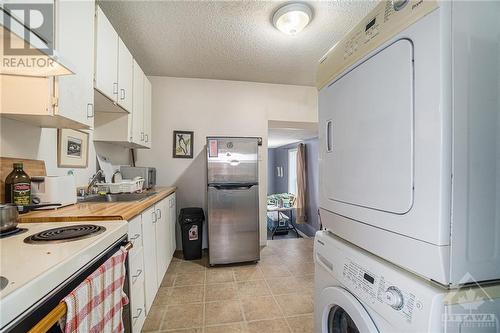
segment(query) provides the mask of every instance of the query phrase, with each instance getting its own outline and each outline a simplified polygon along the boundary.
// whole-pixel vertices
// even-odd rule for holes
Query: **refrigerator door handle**
[[[231,185],[214,185],[213,187],[217,189],[218,190],[246,190],[251,188],[255,185],[254,184],[250,184],[248,185],[237,186]]]

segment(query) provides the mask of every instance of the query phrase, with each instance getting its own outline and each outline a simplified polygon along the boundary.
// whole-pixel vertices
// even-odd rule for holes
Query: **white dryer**
[[[490,332],[500,332],[500,286],[481,287],[477,286],[450,291],[399,268],[325,231],[320,231],[316,235],[314,252],[315,264],[315,333],[432,332],[473,332],[477,333]]]
[[[444,285],[456,286],[468,272],[480,281],[500,279],[500,61],[500,1],[423,1],[393,0],[379,3],[369,15],[321,59],[318,70],[320,141],[320,207],[323,226],[345,239],[408,270]]]

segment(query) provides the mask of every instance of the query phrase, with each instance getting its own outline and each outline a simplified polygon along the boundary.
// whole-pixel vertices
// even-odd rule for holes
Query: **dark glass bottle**
[[[14,163],[13,166],[14,170],[6,177],[5,182],[5,199],[6,203],[12,203],[16,205],[26,206],[31,204],[31,181],[29,176],[24,172],[22,163]]]

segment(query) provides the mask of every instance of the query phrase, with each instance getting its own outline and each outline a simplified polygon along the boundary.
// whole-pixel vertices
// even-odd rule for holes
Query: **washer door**
[[[352,333],[379,332],[372,319],[361,303],[350,293],[344,289],[337,287],[331,287],[323,290],[319,298],[321,313],[321,333]]]

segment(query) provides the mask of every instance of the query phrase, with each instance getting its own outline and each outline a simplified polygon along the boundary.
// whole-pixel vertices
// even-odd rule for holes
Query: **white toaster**
[[[70,175],[66,176],[51,176],[31,177],[31,190],[32,200],[37,203],[44,204],[60,204],[64,206],[76,203],[77,201],[75,176]]]

